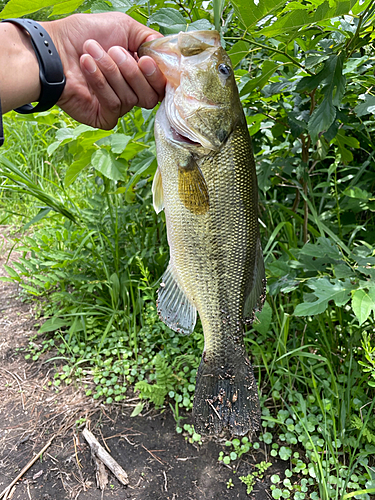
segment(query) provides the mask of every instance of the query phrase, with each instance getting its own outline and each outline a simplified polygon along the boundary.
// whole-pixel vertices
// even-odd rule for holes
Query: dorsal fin
[[[170,263],[168,267],[163,275],[158,294],[157,308],[160,318],[168,327],[177,332],[185,334],[189,334],[193,332],[197,317],[197,311],[195,307],[190,301],[185,294],[178,283],[173,267]]]
[[[185,165],[179,164],[178,167],[178,190],[180,199],[187,209],[192,213],[200,215],[206,213],[209,208],[209,196],[207,184],[199,167],[193,157],[191,156]]]
[[[259,239],[255,251],[256,253],[255,258],[254,271],[251,275],[246,286],[243,316],[245,323],[252,323],[254,316],[254,312],[262,309],[266,294],[266,283],[263,253]]]
[[[164,209],[164,197],[161,174],[159,169],[158,167],[155,173],[152,186],[153,200],[153,205],[156,212],[157,213],[158,213]]]

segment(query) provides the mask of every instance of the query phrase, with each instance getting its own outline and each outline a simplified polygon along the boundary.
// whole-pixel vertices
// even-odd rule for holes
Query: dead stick
[[[123,469],[111,456],[100,444],[91,432],[85,427],[82,432],[83,437],[85,438],[91,449],[94,454],[105,464],[123,485],[128,485],[129,483],[127,473]]]
[[[156,460],[161,464],[163,465],[163,462],[155,455],[142,444],[141,446]],[[162,451],[164,451],[163,449]]]
[[[12,487],[16,484],[21,477],[27,472],[38,459],[48,448],[51,444],[54,438],[55,438],[55,434],[38,454],[34,456],[32,460],[30,460],[28,464],[24,467],[17,477],[11,482],[9,486],[4,489],[0,494],[0,499],[7,496]]]

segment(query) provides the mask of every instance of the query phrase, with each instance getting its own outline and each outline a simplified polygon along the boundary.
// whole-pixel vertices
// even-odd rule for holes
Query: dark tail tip
[[[224,366],[218,367],[202,360],[198,371],[193,411],[196,431],[205,434],[218,434],[226,428],[234,435],[242,436],[248,433],[255,433],[260,427],[261,418],[257,387],[252,368],[248,359],[244,357],[236,366]]]

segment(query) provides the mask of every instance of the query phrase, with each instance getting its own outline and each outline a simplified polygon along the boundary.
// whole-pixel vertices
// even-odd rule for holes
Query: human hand
[[[138,62],[137,51],[142,43],[161,36],[156,32],[137,22],[125,14],[113,12],[100,14],[78,14],[56,21],[41,24],[47,30],[55,44],[61,58],[66,78],[66,86],[57,104],[77,121],[99,128],[110,129],[116,125],[118,118],[132,109],[135,105],[149,109],[154,107],[164,96],[165,79],[152,58],[144,56]]]

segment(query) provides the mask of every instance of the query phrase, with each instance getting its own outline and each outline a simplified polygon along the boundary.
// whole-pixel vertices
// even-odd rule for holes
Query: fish
[[[204,335],[204,349],[197,374],[193,411],[195,429],[202,434],[219,434],[226,430],[238,436],[256,432],[260,426],[260,411],[257,386],[244,343],[244,325],[253,321],[255,311],[261,309],[265,299],[266,277],[258,221],[258,193],[256,171],[251,141],[230,58],[221,45],[219,32],[213,30],[181,32],[144,43],[138,53],[152,57],[166,78],[165,96],[155,116],[155,137],[158,167],[153,180],[153,204],[156,212],[165,211],[170,257],[168,266],[162,277],[158,292],[157,307],[161,320],[174,331],[187,335],[193,332],[199,313]]]

